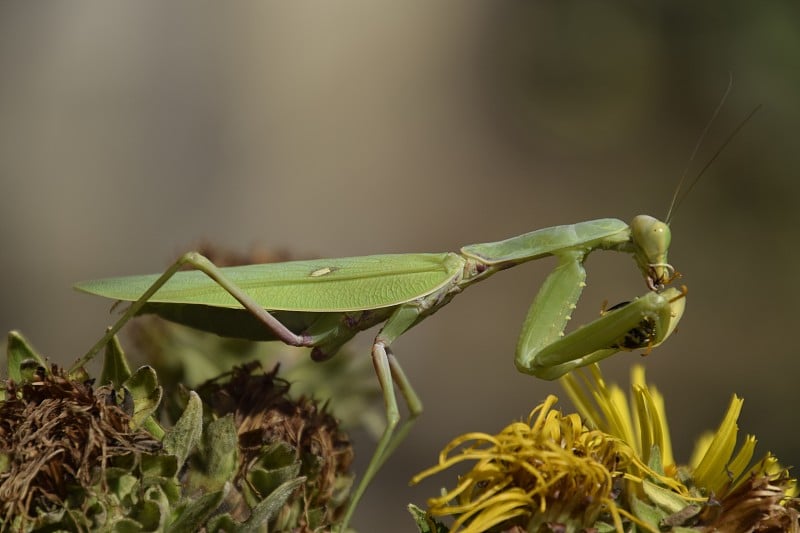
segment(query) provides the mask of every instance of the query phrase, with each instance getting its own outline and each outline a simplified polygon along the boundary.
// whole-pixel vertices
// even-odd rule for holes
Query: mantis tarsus
[[[672,333],[685,308],[685,292],[665,287],[676,275],[666,258],[671,235],[667,224],[647,215],[639,215],[628,225],[618,219],[603,219],[542,229],[502,241],[464,246],[459,253],[401,254],[313,260],[219,268],[197,252],[186,253],[161,275],[124,277],[77,283],[78,290],[133,303],[105,335],[73,367],[81,367],[106,345],[128,320],[138,314],[153,313],[173,321],[218,334],[257,340],[280,340],[288,345],[313,347],[311,355],[315,360],[328,359],[358,332],[384,322],[372,345],[372,359],[385,401],[387,424],[363,477],[356,489],[342,523],[343,531],[368,484],[421,412],[423,406],[389,347],[397,337],[445,305],[463,289],[500,271],[544,256],[556,256],[558,265],[543,283],[528,312],[516,350],[517,370],[545,379],[555,379],[577,367],[593,363],[622,350],[648,349],[661,343]],[[648,293],[565,335],[564,330],[585,284],[584,260],[593,250],[610,250],[632,254],[648,285]],[[409,417],[398,427],[400,418],[393,381],[408,405]],[[194,271],[179,271],[187,264]]]

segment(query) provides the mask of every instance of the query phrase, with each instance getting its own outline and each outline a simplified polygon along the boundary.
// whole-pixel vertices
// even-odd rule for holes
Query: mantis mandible
[[[77,283],[78,290],[118,300],[134,302],[109,330],[72,368],[83,366],[136,314],[153,313],[172,321],[217,334],[256,340],[278,340],[293,346],[311,347],[312,359],[327,360],[358,332],[384,322],[373,343],[371,354],[384,399],[387,423],[365,472],[354,493],[340,528],[343,532],[358,502],[372,478],[409,430],[414,419],[422,412],[422,404],[389,347],[400,335],[450,302],[461,290],[502,270],[542,257],[555,256],[559,264],[547,277],[528,311],[517,346],[515,362],[519,371],[552,381],[575,368],[596,362],[617,352],[657,346],[670,335],[683,314],[686,292],[665,286],[676,276],[673,267],[666,261],[671,235],[667,224],[647,215],[638,215],[628,224],[616,219],[602,219],[537,230],[502,241],[464,246],[458,253],[399,254],[297,261],[225,268],[219,268],[197,252],[186,253],[161,275],[134,276]],[[564,329],[585,285],[584,261],[593,250],[610,250],[632,254],[650,290],[644,295],[565,335]],[[394,385],[405,399],[410,414],[401,425]],[[187,264],[195,270],[180,271]]]

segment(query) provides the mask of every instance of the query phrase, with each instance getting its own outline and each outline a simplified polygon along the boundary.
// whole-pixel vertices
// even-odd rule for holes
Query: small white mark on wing
[[[324,267],[319,269],[318,269],[310,273],[310,277],[319,277],[332,273],[335,269],[336,268],[328,267]]]

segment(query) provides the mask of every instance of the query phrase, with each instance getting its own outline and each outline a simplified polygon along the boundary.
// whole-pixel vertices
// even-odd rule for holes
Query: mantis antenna
[[[727,99],[732,87],[732,76],[726,90],[708,122],[701,133],[684,170],[673,195],[667,214],[664,220],[667,225],[671,222],[674,213],[707,170],[736,136],[751,119],[762,106],[761,104],[757,105],[738,125],[728,137],[724,141],[709,160],[698,173],[685,189],[683,189],[684,183],[688,174],[689,167],[695,158],[699,149],[706,137],[711,126],[718,116]]]

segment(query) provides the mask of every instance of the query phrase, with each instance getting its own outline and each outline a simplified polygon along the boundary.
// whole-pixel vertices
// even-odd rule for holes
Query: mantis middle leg
[[[416,418],[422,413],[423,407],[419,398],[389,347],[393,341],[414,325],[420,314],[420,308],[414,303],[399,306],[389,318],[375,339],[372,349],[372,360],[382,391],[386,412],[386,426],[378,442],[363,476],[356,488],[341,524],[340,532],[345,531],[354,510],[370,482],[384,463],[407,434]],[[406,402],[410,415],[401,424],[394,384],[398,387]]]

